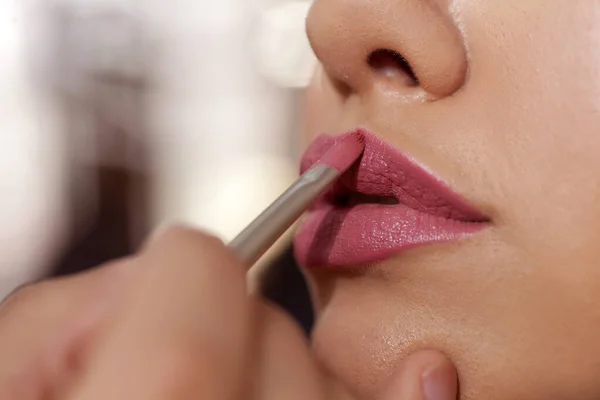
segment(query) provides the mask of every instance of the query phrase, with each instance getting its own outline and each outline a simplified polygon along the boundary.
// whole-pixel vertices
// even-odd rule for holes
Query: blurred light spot
[[[292,162],[286,159],[258,155],[250,158],[240,159],[228,165],[222,165],[213,171],[212,179],[213,183],[212,194],[206,201],[188,205],[188,209],[192,222],[196,223],[216,234],[224,240],[229,241],[257,216],[290,185],[297,176],[297,166]]]
[[[267,77],[279,85],[286,87],[306,87],[309,82],[317,62],[308,40],[305,30],[305,20],[312,1],[303,0],[301,1],[290,1],[271,7],[264,11],[261,17],[254,45],[260,71]]]

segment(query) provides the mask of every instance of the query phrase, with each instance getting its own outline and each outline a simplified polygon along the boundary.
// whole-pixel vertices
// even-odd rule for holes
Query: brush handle
[[[317,197],[323,194],[340,175],[339,171],[325,164],[318,164],[307,171],[249,225],[229,244],[229,248],[236,254],[239,259],[250,267],[280,238],[307,209]]]

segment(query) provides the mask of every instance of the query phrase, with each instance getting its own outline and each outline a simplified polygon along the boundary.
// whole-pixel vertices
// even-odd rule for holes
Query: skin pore
[[[306,130],[307,142],[320,133],[338,134],[362,126],[427,166],[491,219],[490,227],[472,237],[459,241],[414,249],[373,266],[347,271],[306,271],[319,316],[312,344],[321,362],[364,398],[372,398],[401,358],[415,349],[432,348],[443,351],[458,367],[462,399],[595,399],[600,397],[600,178],[600,41],[600,3],[590,0],[316,0],[306,23],[312,45],[322,64],[308,91]]]

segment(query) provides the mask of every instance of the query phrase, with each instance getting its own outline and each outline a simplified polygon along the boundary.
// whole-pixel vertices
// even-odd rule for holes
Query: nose
[[[453,94],[464,84],[468,64],[463,37],[447,7],[448,0],[315,0],[307,19],[307,33],[314,51],[330,78],[350,92],[359,94],[374,90],[392,91],[406,96],[415,95],[414,99],[421,98],[420,93],[431,99],[439,99]]]

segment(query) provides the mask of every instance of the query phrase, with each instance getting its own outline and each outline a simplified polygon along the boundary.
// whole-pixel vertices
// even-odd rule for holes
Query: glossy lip
[[[296,258],[301,265],[312,268],[349,267],[383,260],[413,247],[453,240],[475,233],[484,228],[489,219],[465,201],[446,184],[399,150],[386,143],[371,133],[361,130],[365,137],[365,151],[354,167],[344,175],[330,192],[315,202],[295,238],[294,244]],[[306,151],[301,161],[301,172],[305,171],[318,161],[323,154],[336,143],[336,136],[321,135],[317,138]],[[340,205],[338,199],[353,193],[368,196],[392,198],[399,204],[379,204],[369,203]]]

